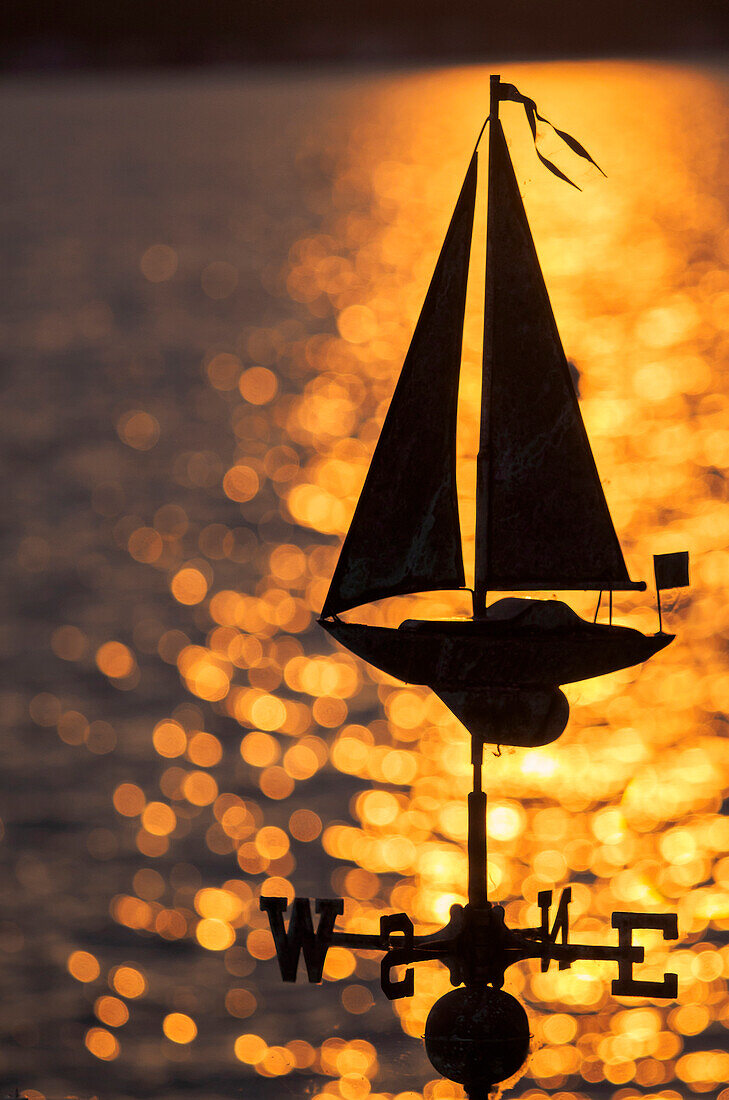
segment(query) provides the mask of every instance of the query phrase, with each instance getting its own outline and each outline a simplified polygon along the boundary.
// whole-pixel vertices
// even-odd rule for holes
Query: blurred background
[[[692,589],[667,601],[664,622],[678,639],[647,665],[567,689],[573,713],[563,738],[545,749],[487,755],[490,891],[516,926],[537,922],[537,892],[572,885],[574,940],[612,943],[611,911],[679,912],[680,944],[646,934],[648,978],[679,972],[678,1003],[611,998],[612,966],[582,963],[565,972],[514,966],[506,984],[528,1009],[535,1053],[512,1094],[534,1100],[729,1099],[729,924],[727,515],[729,295],[729,86],[723,57],[725,4],[464,6],[246,4],[4,7],[1,214],[5,261],[2,299],[5,595],[0,792],[0,1093],[33,1097],[165,1098],[314,1097],[324,1100],[451,1100],[463,1094],[429,1067],[420,1040],[429,1007],[449,986],[437,963],[418,968],[415,997],[390,1005],[379,991],[379,957],[331,949],[322,988],[281,984],[259,894],[345,897],[344,926],[374,931],[383,912],[407,910],[420,931],[435,931],[466,892],[467,733],[428,691],[399,684],[336,648],[315,624],[488,101],[489,72],[500,72],[585,145],[608,175],[604,180],[540,130],[540,148],[580,184],[579,194],[541,168],[521,109],[504,104],[504,123],[564,345],[578,372],[583,415],[632,575],[650,580],[652,553],[691,549]],[[467,568],[472,556],[474,467],[479,393],[484,223],[482,195],[474,240],[461,391],[460,490]],[[466,611],[459,596],[387,601],[368,612],[373,622]],[[658,625],[650,593],[615,599],[616,620],[651,631]],[[569,598],[587,616],[595,601]]]
[[[512,0],[508,3],[428,0],[359,0],[337,4],[330,0],[207,0],[133,0],[117,5],[85,1],[30,5],[20,0],[8,0],[1,16],[5,27],[0,55],[14,67],[84,67],[96,69],[109,64],[124,66],[291,62],[388,63],[481,60],[486,56],[513,59],[556,57],[650,56],[713,53],[724,48],[729,27],[729,13],[723,0],[697,0],[692,5],[679,0],[561,0],[549,4],[534,0]]]

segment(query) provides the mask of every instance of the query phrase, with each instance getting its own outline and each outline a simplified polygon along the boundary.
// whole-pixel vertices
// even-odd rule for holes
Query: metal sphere
[[[521,1004],[511,995],[487,985],[473,985],[455,989],[440,998],[431,1009],[425,1027],[425,1048],[431,1063],[443,1076],[463,1084],[470,1096],[485,1095],[489,1088],[511,1076],[522,1066],[528,1054],[530,1037],[528,1018]]]

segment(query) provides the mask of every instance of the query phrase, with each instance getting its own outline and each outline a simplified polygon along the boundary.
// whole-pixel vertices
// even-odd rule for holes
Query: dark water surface
[[[463,1093],[435,1077],[417,1038],[448,977],[436,963],[419,969],[415,997],[392,1008],[378,991],[379,960],[332,950],[322,988],[281,986],[257,895],[346,896],[346,926],[374,931],[382,911],[408,910],[423,930],[439,927],[465,892],[465,807],[470,762],[465,731],[425,689],[406,688],[334,648],[315,622],[488,99],[488,71],[469,68],[400,73],[5,80],[2,90],[5,171],[0,189],[5,255],[3,301],[6,602],[1,788],[0,1084],[40,1097],[297,1097],[449,1100]],[[691,548],[692,590],[667,617],[679,640],[649,665],[568,689],[573,715],[565,737],[544,750],[506,752],[488,764],[491,893],[514,924],[535,923],[537,891],[573,884],[575,939],[610,943],[612,910],[679,911],[680,945],[648,937],[654,976],[679,971],[679,1003],[611,999],[612,967],[582,963],[566,973],[516,967],[506,986],[527,1003],[536,1052],[514,1095],[677,1099],[694,1094],[727,1100],[729,836],[723,801],[729,784],[726,471],[729,467],[726,366],[729,343],[729,103],[724,69],[617,64],[516,66],[503,72],[589,148],[609,179],[560,161],[584,189],[580,196],[541,169],[516,106],[503,110],[519,178],[565,345],[579,372],[583,414],[632,574],[649,578],[651,553]],[[482,273],[476,260],[464,346],[460,488],[467,562],[471,559]],[[371,614],[381,623],[460,610],[442,595],[384,604]],[[619,621],[654,630],[650,594],[620,600]],[[545,131],[544,152],[558,154],[558,142]]]

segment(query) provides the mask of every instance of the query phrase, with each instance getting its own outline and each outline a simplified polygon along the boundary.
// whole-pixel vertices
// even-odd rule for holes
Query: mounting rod
[[[495,228],[492,204],[487,200],[486,250],[482,381],[479,441],[476,476],[475,570],[473,600],[473,619],[482,619],[486,617],[490,502],[488,498],[490,479],[490,417],[495,287],[493,265],[489,260]],[[497,132],[499,128],[500,76],[493,73],[490,78],[488,173],[487,193],[489,200],[493,193],[494,177],[494,151]]]
[[[468,855],[469,883],[468,888],[469,904],[475,908],[481,909],[489,907],[487,895],[487,853],[486,820],[487,797],[482,788],[483,741],[477,737],[472,737],[473,789],[468,796]]]

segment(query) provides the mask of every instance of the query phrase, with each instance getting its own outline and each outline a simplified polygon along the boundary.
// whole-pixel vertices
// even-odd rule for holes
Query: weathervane
[[[650,982],[633,973],[645,951],[632,940],[635,929],[657,929],[667,941],[679,937],[676,914],[612,913],[617,947],[569,943],[570,887],[564,889],[555,908],[551,889],[538,893],[539,925],[521,930],[507,927],[503,907],[487,900],[486,795],[482,788],[483,744],[531,747],[553,742],[565,729],[570,708],[560,686],[644,662],[674,639],[661,628],[660,590],[688,585],[688,553],[655,556],[659,630],[652,635],[612,623],[612,592],[647,587],[630,580],[596,469],[498,115],[502,100],[522,103],[536,139],[536,104],[492,75],[489,118],[485,317],[480,442],[477,463],[475,580],[472,618],[446,621],[406,620],[396,629],[343,621],[339,613],[387,596],[465,587],[456,484],[456,416],[466,293],[476,195],[479,137],[319,621],[332,637],[365,660],[404,682],[430,686],[471,732],[474,789],[468,796],[468,904],[451,906],[449,923],[439,932],[418,937],[406,913],[383,915],[378,933],[360,934],[336,929],[343,899],[316,899],[316,929],[309,898],[294,898],[287,928],[285,897],[260,897],[260,908],[267,913],[283,980],[295,981],[302,953],[310,982],[320,982],[329,946],[382,951],[381,986],[391,1001],[414,994],[414,963],[435,959],[447,966],[454,989],[433,1004],[425,1029],[425,1049],[438,1072],[463,1084],[471,1100],[478,1100],[521,1067],[529,1052],[529,1023],[522,1005],[502,988],[507,967],[529,958],[564,969],[579,959],[616,962],[613,995],[675,999],[679,980],[673,972]],[[509,597],[487,606],[487,592],[609,591],[609,624],[584,621],[562,601]],[[568,134],[556,131],[572,150],[594,164],[586,150]],[[538,153],[545,166],[569,183],[566,176]],[[392,974],[404,964],[403,978]]]

